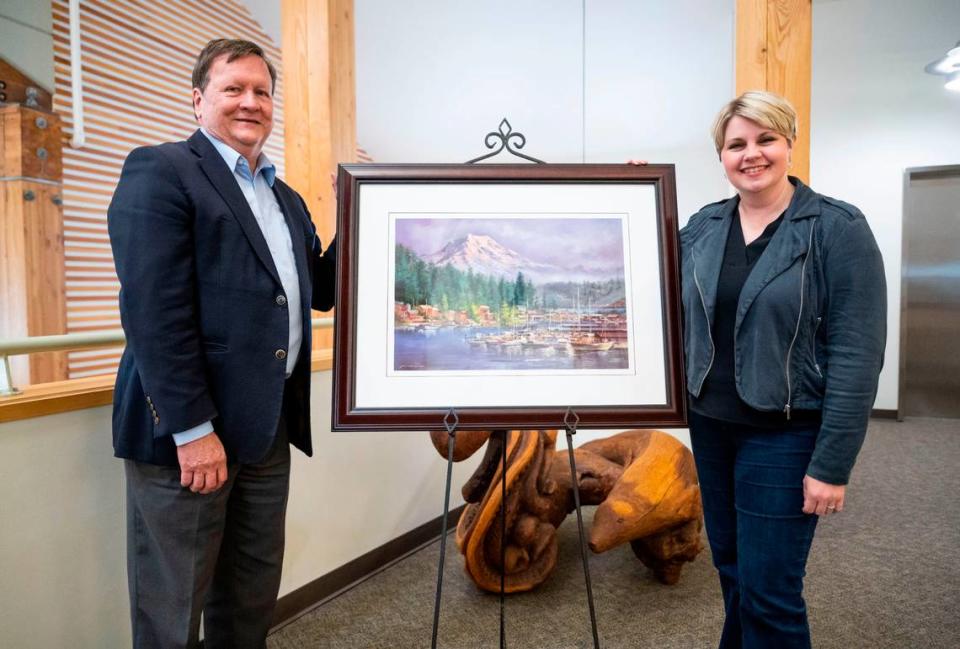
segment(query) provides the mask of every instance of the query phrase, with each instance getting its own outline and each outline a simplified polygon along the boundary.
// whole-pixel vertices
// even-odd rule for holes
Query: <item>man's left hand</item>
[[[807,514],[815,514],[819,516],[841,512],[844,506],[845,490],[845,485],[834,485],[820,481],[807,474],[803,480],[803,487],[804,497],[803,512]]]

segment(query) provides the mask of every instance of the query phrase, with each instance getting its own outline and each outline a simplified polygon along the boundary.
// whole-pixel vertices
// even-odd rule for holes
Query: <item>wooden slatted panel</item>
[[[65,141],[63,159],[63,205],[68,333],[119,329],[118,289],[106,226],[106,211],[126,155],[134,147],[187,138],[196,128],[190,97],[192,67],[197,53],[210,38],[244,38],[262,45],[280,73],[281,56],[278,45],[273,43],[242,3],[235,0],[85,0],[81,5],[86,146],[78,150],[68,146],[73,133],[68,5],[64,0],[53,0],[55,79],[54,109],[62,116]],[[69,353],[69,376],[75,378],[115,372],[120,350],[93,350]],[[284,177],[283,81],[278,77],[275,102],[275,127],[265,150]]]

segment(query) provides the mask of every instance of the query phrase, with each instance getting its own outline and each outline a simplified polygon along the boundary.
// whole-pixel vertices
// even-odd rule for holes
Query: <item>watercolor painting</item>
[[[593,215],[398,216],[394,217],[393,302],[393,368],[394,372],[496,371],[509,372],[556,370],[588,371],[625,370],[631,367],[628,291],[626,276],[625,224],[622,216]]]

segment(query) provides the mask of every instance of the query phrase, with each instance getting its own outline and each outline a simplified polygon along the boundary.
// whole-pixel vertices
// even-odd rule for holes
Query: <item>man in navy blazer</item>
[[[275,169],[262,150],[272,128],[275,69],[254,42],[221,39],[210,42],[199,55],[193,75],[193,105],[200,128],[186,141],[139,148],[129,154],[108,212],[110,238],[121,288],[120,309],[127,342],[116,380],[113,421],[114,451],[125,460],[128,509],[128,574],[134,647],[196,647],[202,611],[206,647],[264,647],[279,589],[290,466],[289,442],[311,456],[310,409],[311,307],[328,311],[334,303],[334,245],[324,255],[303,199],[275,176]]]

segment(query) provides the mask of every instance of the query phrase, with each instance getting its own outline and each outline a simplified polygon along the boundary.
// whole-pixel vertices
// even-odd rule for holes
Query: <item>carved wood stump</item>
[[[701,550],[702,508],[692,454],[683,444],[660,430],[634,430],[584,444],[574,451],[578,471],[573,487],[566,451],[555,451],[557,431],[509,431],[505,447],[500,438],[487,432],[467,431],[456,433],[454,461],[463,461],[487,442],[485,457],[461,491],[467,504],[456,530],[456,542],[465,559],[465,569],[479,588],[498,593],[503,572],[506,593],[530,590],[545,581],[557,563],[556,529],[575,507],[572,489],[577,488],[582,505],[597,505],[589,537],[589,547],[598,553],[629,542],[635,554],[665,584],[677,583],[684,563],[693,560]],[[502,453],[507,455],[506,541],[500,535]],[[430,433],[435,449],[446,458],[448,435],[442,431]],[[501,543],[505,543],[505,562],[501,567]]]

